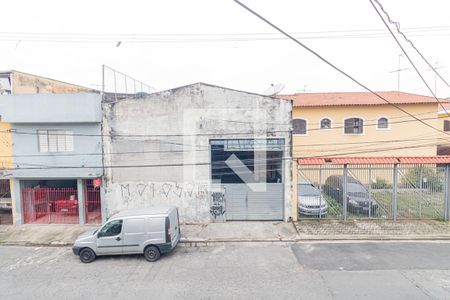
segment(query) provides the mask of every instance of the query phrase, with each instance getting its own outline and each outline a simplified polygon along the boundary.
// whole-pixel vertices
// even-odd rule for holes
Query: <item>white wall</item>
[[[103,134],[113,136],[104,139],[104,161],[106,167],[105,198],[106,208],[109,215],[125,208],[140,207],[162,204],[173,204],[179,207],[182,222],[209,222],[211,218],[210,211],[211,174],[209,139],[261,138],[253,132],[264,133],[271,132],[270,137],[285,139],[284,181],[285,185],[285,219],[291,216],[291,155],[290,151],[291,139],[290,133],[292,105],[290,101],[282,100],[198,83],[188,86],[149,95],[145,98],[125,99],[112,103],[105,103],[103,107]]]

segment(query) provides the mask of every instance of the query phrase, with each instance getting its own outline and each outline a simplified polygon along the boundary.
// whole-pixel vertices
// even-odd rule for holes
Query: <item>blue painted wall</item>
[[[13,135],[13,154],[14,152],[13,164],[18,169],[12,171],[12,177],[19,178],[93,178],[102,176],[102,152],[101,127],[101,123],[88,123],[84,124],[70,123],[55,123],[49,124],[45,123],[41,124],[12,124],[12,129],[16,131]],[[74,134],[74,151],[70,152],[39,152],[37,130],[40,129],[57,129],[72,130]],[[57,168],[45,169],[48,166]],[[60,168],[63,167],[78,167],[76,168]]]

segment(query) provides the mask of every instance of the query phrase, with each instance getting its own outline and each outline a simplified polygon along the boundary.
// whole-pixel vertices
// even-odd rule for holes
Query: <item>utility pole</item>
[[[434,95],[438,95],[436,94],[437,92],[437,74],[436,70],[442,68],[446,67],[444,66],[439,66],[438,67],[439,63],[440,62],[436,61],[433,68],[431,69],[426,70],[429,71],[434,71]]]
[[[398,69],[392,71],[389,73],[397,73],[397,90],[400,91],[400,72],[407,70],[409,70],[409,68],[401,68],[401,57],[403,57],[403,54],[399,54],[398,57]]]

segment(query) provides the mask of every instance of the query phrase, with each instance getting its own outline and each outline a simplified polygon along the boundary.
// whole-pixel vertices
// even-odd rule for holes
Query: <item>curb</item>
[[[450,235],[402,236],[360,236],[343,235],[339,236],[303,236],[293,239],[208,239],[191,239],[193,240],[185,239],[181,240],[178,245],[181,247],[189,248],[194,247],[208,247],[230,245],[241,245],[239,246],[257,244],[288,244],[310,242],[341,242],[364,241],[390,241],[394,242],[417,241],[450,241]],[[71,247],[74,242],[63,242],[59,241],[45,242],[13,241],[0,242],[0,246],[14,246],[37,247]]]

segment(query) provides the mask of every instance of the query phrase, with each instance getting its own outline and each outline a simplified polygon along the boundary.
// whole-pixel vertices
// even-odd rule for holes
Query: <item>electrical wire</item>
[[[111,138],[124,137],[136,137],[134,138],[143,137],[187,137],[210,136],[232,136],[243,135],[247,136],[252,135],[282,133],[291,133],[291,130],[270,130],[264,131],[264,129],[261,133],[255,132],[235,132],[213,133],[206,133],[184,134],[183,133],[177,134],[119,134],[113,133],[109,135],[107,134],[95,134],[73,133],[51,133],[47,135],[56,136],[71,136],[94,137],[107,137]],[[440,116],[419,119],[413,115],[408,115],[414,117],[412,119],[390,122],[390,124],[397,124],[413,122],[418,122],[424,123],[425,120],[434,120],[443,119]],[[31,135],[39,136],[39,132],[28,132],[11,129],[13,130],[0,131],[0,133],[8,134]],[[346,127],[344,126],[334,126],[331,128],[326,128],[326,130],[341,129]],[[178,144],[180,143],[165,141],[159,139],[155,139],[156,142],[164,142]],[[325,130],[322,128],[312,128],[307,130],[310,131]],[[372,124],[364,124],[364,126],[376,126],[377,122]],[[438,130],[440,133],[449,134],[433,127],[431,128]],[[301,119],[301,117],[294,117],[294,119]],[[320,123],[312,123],[316,125]],[[274,138],[269,136],[266,138]],[[344,124],[341,122],[337,124]],[[221,121],[227,121],[226,119]],[[250,122],[249,124],[255,124]],[[289,127],[289,124],[285,125]]]
[[[377,0],[369,0],[375,10],[397,44],[407,58],[410,63],[427,88],[439,104],[443,109],[446,112],[447,116],[450,116],[449,112],[447,110],[437,97],[420,72],[408,54],[395,35],[377,8],[374,3],[374,1],[378,3],[385,13],[387,16],[387,14],[380,4]],[[399,32],[400,32],[400,26],[398,22],[396,26],[397,27]],[[416,47],[413,45],[414,48],[418,51]],[[423,56],[421,58],[425,59]],[[388,17],[390,19],[389,14]]]
[[[49,32],[45,33],[31,32],[0,32],[0,41],[10,42],[48,42],[71,43],[116,43],[119,41],[123,43],[179,43],[234,42],[266,41],[279,40],[286,40],[287,38],[282,36],[278,33],[215,33],[209,34],[205,33],[169,34],[136,34],[92,33],[61,33]],[[325,31],[295,32],[289,33],[300,39],[308,40],[321,39],[341,39],[364,38],[384,38],[390,36],[377,29],[364,29],[362,30],[331,30]],[[413,36],[445,36],[450,34],[441,32],[450,30],[450,26],[433,26],[429,27],[417,27],[405,28],[405,30]]]
[[[73,153],[57,152],[37,154],[27,154],[5,155],[0,155],[0,158],[9,158],[32,157],[58,157],[101,156],[130,155],[134,156],[139,154],[166,153],[184,153],[191,154],[194,152],[209,152],[224,151],[221,149],[216,149],[205,146],[207,149],[177,150],[157,150],[135,151],[111,152],[107,152],[103,153],[99,152],[85,153]],[[277,147],[286,149],[293,148],[301,148],[319,146],[327,146],[350,145],[366,145],[384,143],[399,143],[415,141],[442,140],[446,142],[450,140],[438,137],[429,138],[429,134],[419,134],[421,135],[414,136],[404,139],[393,139],[356,142],[347,142],[325,143],[304,143],[296,145],[280,145]],[[259,148],[254,146],[253,150],[264,150],[271,151],[264,147]]]
[[[449,87],[450,87],[450,85],[441,75],[428,61],[425,57],[418,49],[410,39],[401,31],[400,27],[400,23],[396,21],[393,21],[390,16],[384,8],[382,4],[377,0],[373,0],[375,1],[386,16],[389,22],[390,23],[394,25],[397,31],[411,46],[426,63],[430,68],[430,69],[434,71],[439,78]]]
[[[99,169],[105,168],[106,169],[133,168],[145,168],[164,167],[199,166],[209,166],[215,164],[221,164],[224,162],[220,161],[221,162],[207,162],[183,163],[161,164],[152,164],[130,165],[116,165],[94,166],[72,166],[62,165],[58,166],[46,165],[41,165],[34,167],[24,167],[8,168],[7,171],[22,170],[37,170],[60,169]],[[346,156],[354,154],[369,153],[377,153],[395,150],[410,149],[415,149],[440,145],[435,143],[431,143],[427,144],[424,144],[412,146],[390,147],[379,149],[359,151],[344,152],[333,154],[333,157]],[[287,160],[309,158],[314,158],[325,157],[322,155],[313,155],[307,156],[286,157],[269,159],[259,160],[256,161],[253,159],[244,160],[244,162],[249,161],[253,161],[253,163],[247,163],[246,166],[248,167],[260,165],[267,165],[267,162],[277,162]],[[217,167],[214,169],[229,169],[229,167]],[[265,163],[260,163],[262,161]]]
[[[389,101],[347,73],[323,57],[315,51],[310,48],[271,22],[238,0],[233,0],[233,1],[252,14],[267,24],[293,41],[325,63],[349,79],[358,85],[387,103],[424,124],[424,125],[442,133],[449,135],[449,133],[443,131],[423,121],[399,106]]]

